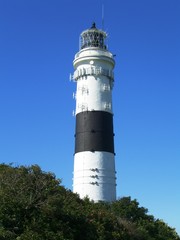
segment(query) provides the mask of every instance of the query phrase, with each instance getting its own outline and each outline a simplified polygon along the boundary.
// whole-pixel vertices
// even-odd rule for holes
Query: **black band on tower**
[[[78,113],[76,117],[76,124],[75,145],[75,153],[79,152],[88,151],[103,151],[107,152],[114,153],[114,144],[113,123],[113,116],[111,113],[100,111],[87,111],[79,113]]]

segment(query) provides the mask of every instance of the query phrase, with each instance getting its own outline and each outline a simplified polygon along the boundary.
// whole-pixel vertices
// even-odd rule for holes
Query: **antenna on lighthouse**
[[[102,30],[104,30],[104,4],[102,2]]]

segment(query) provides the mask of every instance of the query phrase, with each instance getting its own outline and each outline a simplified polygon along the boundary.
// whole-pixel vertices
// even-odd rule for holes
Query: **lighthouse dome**
[[[96,47],[102,49],[106,49],[105,38],[106,40],[107,34],[105,32],[96,28],[96,25],[93,21],[92,27],[82,32],[81,35],[80,49],[82,49],[92,47]]]

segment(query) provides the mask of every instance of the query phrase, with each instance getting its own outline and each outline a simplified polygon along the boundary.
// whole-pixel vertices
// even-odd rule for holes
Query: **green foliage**
[[[139,206],[138,200],[133,200],[129,197],[122,198],[110,204],[102,202],[94,203],[87,198],[82,201],[77,194],[73,194],[70,190],[65,189],[61,184],[61,180],[56,178],[54,174],[50,173],[46,173],[41,170],[39,166],[35,165],[28,167],[21,166],[17,167],[10,165],[0,164],[0,240],[86,240],[176,240],[180,240],[175,230],[167,226],[163,221],[156,219],[152,216],[147,214],[148,210]]]

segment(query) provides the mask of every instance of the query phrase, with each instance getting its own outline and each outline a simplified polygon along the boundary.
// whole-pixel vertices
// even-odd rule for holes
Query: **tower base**
[[[80,152],[75,154],[74,161],[74,173],[73,188],[73,192],[78,193],[81,199],[88,197],[96,202],[101,201],[111,202],[116,200],[116,184],[115,169],[115,165],[114,154],[107,152],[99,152],[97,151],[93,152],[87,151],[83,151],[85,152]]]

